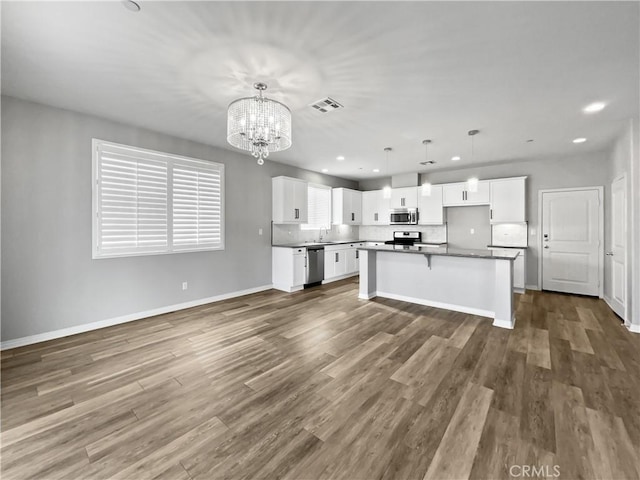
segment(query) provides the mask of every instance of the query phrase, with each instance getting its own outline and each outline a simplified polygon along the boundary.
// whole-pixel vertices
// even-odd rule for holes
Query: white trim
[[[364,300],[369,300],[373,298],[375,298],[376,294],[375,293],[367,295],[365,294],[360,293],[358,296],[359,299]]]
[[[532,284],[528,285],[525,285],[525,290],[532,290],[539,291],[540,289],[541,288],[537,285]]]
[[[291,293],[302,290],[304,289],[304,285],[293,286],[285,285],[287,284],[282,284],[274,283],[272,287],[272,288],[277,290],[282,291],[289,293]]]
[[[452,304],[431,301],[419,298],[410,297],[408,296],[376,291],[374,296],[376,296],[413,303],[431,307],[449,310],[475,315],[481,316],[494,319],[496,312],[485,310]]]
[[[510,322],[503,320],[495,320],[494,318],[493,326],[501,328],[510,329],[514,329],[516,319],[514,314],[513,318],[512,318],[511,322]]]
[[[587,186],[585,187],[578,187],[554,189],[542,189],[538,190],[538,238],[535,240],[539,250],[538,259],[538,281],[539,289],[542,290],[543,286],[542,276],[543,250],[543,239],[542,235],[543,223],[543,201],[542,197],[544,193],[564,192],[575,191],[597,190],[599,194],[599,233],[598,231],[599,246],[598,250],[599,256],[598,262],[599,276],[599,298],[604,298],[604,227],[605,223],[604,210],[604,186]]]
[[[172,305],[135,313],[113,318],[62,329],[0,342],[0,350],[5,350],[55,339],[86,332],[150,317],[207,304],[260,292],[272,289],[272,285],[265,285],[248,289],[224,294]]]
[[[640,133],[636,118],[629,119],[630,141],[629,147],[630,151],[628,172],[630,177],[628,194],[630,210],[630,222],[628,226],[631,230],[631,241],[629,245],[628,257],[629,263],[628,267],[632,273],[631,280],[630,296],[626,300],[629,305],[629,311],[628,319],[630,323],[630,331],[636,333],[640,333],[640,218],[640,202],[635,201],[640,194],[640,145],[635,144],[640,140]]]
[[[330,283],[348,278],[359,275],[358,271],[351,273],[334,277],[330,278],[331,279],[326,279],[322,281],[322,284],[325,284]]]
[[[636,324],[630,324],[626,326],[629,331],[633,333],[640,333],[640,325]]]

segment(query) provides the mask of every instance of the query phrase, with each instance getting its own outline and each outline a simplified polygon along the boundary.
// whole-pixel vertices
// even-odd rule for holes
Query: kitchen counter
[[[272,247],[291,248],[304,248],[312,246],[325,246],[345,244],[360,243],[366,242],[362,240],[341,240],[339,241],[317,242],[301,242],[286,244],[273,244]]]
[[[492,318],[494,326],[512,329],[515,323],[514,310],[514,291],[513,282],[514,262],[520,251],[465,250],[448,247],[405,247],[393,245],[359,246],[360,268],[359,298],[368,300],[377,296]]]
[[[370,250],[377,251],[438,256],[463,257],[489,259],[496,259],[513,260],[519,255],[519,251],[507,252],[499,252],[487,250],[462,249],[443,246],[414,246],[392,245],[379,245],[375,246],[367,246],[359,247],[360,250]]]
[[[487,248],[495,248],[514,249],[526,249],[529,247],[527,246],[517,246],[511,245],[507,246],[501,245],[495,245],[489,244],[491,245],[487,245]]]

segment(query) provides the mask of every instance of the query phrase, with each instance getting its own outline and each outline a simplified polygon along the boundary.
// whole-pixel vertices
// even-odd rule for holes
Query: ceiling
[[[293,115],[293,147],[271,155],[272,160],[352,179],[365,179],[406,172],[425,171],[490,163],[566,156],[606,149],[627,118],[638,117],[640,18],[638,2],[157,2],[140,0],[141,12],[133,13],[118,2],[2,2],[2,90],[4,94],[91,114],[233,150],[226,142],[226,106],[234,99],[255,94],[251,85],[258,80],[268,84],[267,95],[288,105]],[[334,98],[346,108],[322,115],[308,105],[326,96]],[[602,113],[584,114],[581,108],[596,100],[608,103]],[[432,139],[427,156],[438,163],[428,168],[418,164],[426,157],[422,139]],[[474,140],[473,158],[468,130],[481,130]],[[575,137],[587,137],[585,144],[572,144]],[[383,148],[392,147],[388,163]],[[450,161],[456,154],[463,158],[457,162]]]

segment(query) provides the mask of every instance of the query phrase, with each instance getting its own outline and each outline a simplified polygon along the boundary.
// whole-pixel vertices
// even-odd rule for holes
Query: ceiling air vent
[[[340,104],[331,98],[327,97],[309,105],[313,108],[323,113],[327,113],[344,107]]]

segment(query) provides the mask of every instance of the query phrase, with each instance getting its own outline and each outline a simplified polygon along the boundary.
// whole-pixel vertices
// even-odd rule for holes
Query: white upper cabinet
[[[362,192],[345,188],[335,188],[332,190],[333,210],[333,224],[360,225],[362,221]]]
[[[404,208],[418,208],[418,187],[403,187],[401,188],[393,188],[391,192],[391,198],[390,207],[391,209]]]
[[[491,223],[521,223],[526,221],[525,200],[526,196],[525,191],[525,185],[526,177],[499,179],[490,181]]]
[[[389,225],[389,219],[390,199],[384,197],[384,190],[376,190],[362,192],[362,225]]]
[[[307,189],[307,182],[302,180],[288,177],[281,176],[272,178],[272,219],[275,224],[300,224],[307,223],[308,216]]]
[[[444,221],[443,194],[443,185],[431,185],[430,192],[421,187],[418,192],[418,212],[419,218],[418,223],[421,225],[442,225]]]
[[[490,181],[479,181],[475,191],[471,191],[468,182],[455,183],[443,185],[443,202],[444,206],[486,205],[490,204]]]

